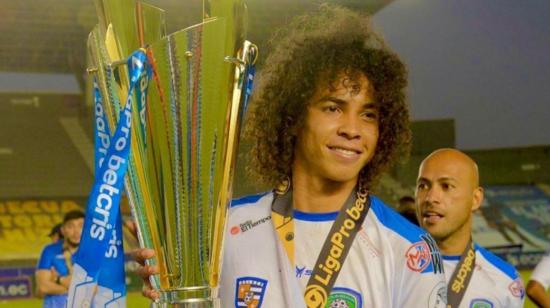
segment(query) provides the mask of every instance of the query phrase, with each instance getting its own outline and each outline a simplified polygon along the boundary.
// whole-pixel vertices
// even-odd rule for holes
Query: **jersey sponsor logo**
[[[363,307],[361,294],[351,289],[345,288],[335,287],[328,298],[326,308],[354,308],[358,307],[359,308]]]
[[[233,235],[235,235],[239,233],[240,232],[240,228],[238,226],[234,226],[230,229],[230,233]]]
[[[475,253],[473,249],[469,249],[468,252],[457,273],[456,278],[452,283],[451,288],[453,292],[458,293],[462,291],[462,289],[466,287],[465,282],[467,276],[468,276],[469,272],[473,270],[474,268]]]
[[[508,287],[513,296],[520,298],[523,298],[524,294],[525,296],[525,291],[523,285],[523,284],[520,278],[518,278],[512,282]]]
[[[492,302],[486,299],[475,298],[477,299],[473,299],[470,303],[470,308],[493,308],[494,306]]]
[[[407,267],[411,270],[417,272],[421,272],[431,263],[431,259],[430,250],[428,246],[424,241],[420,241],[410,246],[406,253],[407,263]]]
[[[295,267],[296,275],[297,278],[301,278],[307,276],[311,276],[312,272],[312,270],[311,269],[307,269],[305,266],[301,267],[300,267],[296,265]]]
[[[266,216],[256,221],[248,220],[238,225],[233,226],[230,228],[230,232],[233,236],[234,235],[238,234],[240,232],[244,232],[243,233],[248,231],[259,225],[263,224],[268,221],[271,220],[271,216]]]
[[[244,308],[260,308],[262,304],[268,282],[269,281],[256,277],[252,277],[249,276],[237,278],[236,284],[235,307]]]
[[[321,286],[316,284],[309,284],[306,288],[304,296],[305,301],[308,308],[324,308],[328,298],[326,289]]]
[[[367,198],[367,194],[358,193],[358,195],[354,205],[345,210],[346,217],[341,224],[339,230],[331,230],[330,239],[330,244],[328,241],[328,237],[323,249],[328,249],[327,253],[321,252],[320,256],[311,278],[306,288],[304,297],[308,307],[324,307],[328,297],[327,290],[334,282],[333,277],[337,276],[340,270],[355,236],[360,229],[366,213],[364,211]]]
[[[430,293],[428,300],[428,307],[431,308],[446,308],[447,306],[447,287],[445,283],[441,281],[434,287]]]

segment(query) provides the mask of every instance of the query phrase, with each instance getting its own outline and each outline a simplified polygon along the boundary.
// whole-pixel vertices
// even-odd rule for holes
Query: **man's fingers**
[[[153,258],[155,255],[155,253],[153,249],[144,248],[140,248],[135,250],[131,253],[135,261],[141,265],[145,265],[145,260]]]
[[[138,238],[137,231],[137,225],[135,221],[133,220],[128,220],[124,222],[124,227],[125,225],[135,238]]]
[[[146,265],[145,261],[154,257],[156,253],[151,249],[141,248],[143,249],[138,249],[132,252],[135,261],[142,265],[137,269],[135,273],[142,278],[144,283],[142,291],[142,295],[153,300],[157,300],[160,296],[159,292],[153,289],[149,280],[151,276],[159,273],[158,266],[154,265]]]
[[[142,295],[153,300],[155,300],[159,299],[160,295],[158,291],[153,289],[149,287],[144,286],[142,290]]]
[[[145,266],[140,267],[136,270],[136,274],[140,276],[143,279],[148,281],[149,277],[153,275],[158,274],[159,272],[158,266],[154,265],[153,266],[147,265],[143,265]]]
[[[160,295],[158,291],[152,288],[151,284],[149,280],[150,277],[155,274],[158,274],[159,272],[158,266],[153,266],[145,265],[137,269],[136,274],[140,276],[143,280],[143,285],[142,292],[143,296],[144,296],[153,300],[155,300],[159,299]]]

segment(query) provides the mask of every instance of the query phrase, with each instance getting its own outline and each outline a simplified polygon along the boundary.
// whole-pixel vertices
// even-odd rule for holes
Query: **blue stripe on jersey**
[[[305,221],[334,221],[339,213],[338,211],[334,212],[320,213],[310,213],[302,212],[294,209],[293,213],[294,215],[294,219]]]
[[[444,260],[455,261],[459,261],[461,257],[461,255],[442,255],[442,257]]]
[[[236,207],[242,205],[256,202],[264,196],[272,192],[264,192],[258,194],[246,196],[237,199],[233,199],[230,204],[230,208]]]
[[[421,240],[420,235],[427,233],[419,227],[415,225],[410,222],[405,218],[399,214],[393,209],[388,206],[375,196],[371,195],[370,197],[371,203],[371,209],[375,214],[379,221],[386,227],[394,231],[406,239],[411,243],[415,243]]]
[[[475,243],[475,249],[481,253],[485,259],[491,263],[494,266],[504,273],[513,280],[517,279],[518,278],[518,274],[516,270],[513,266],[479,245]]]
[[[430,255],[429,263],[425,264],[421,273],[436,274],[443,274],[443,263],[441,260],[441,256],[434,239],[424,230],[413,224],[394,210],[386,205],[379,199],[371,195],[370,197],[371,203],[371,208],[379,222],[385,227],[396,233],[411,244],[405,255],[408,260],[411,256],[408,251],[413,248],[413,254],[422,251]],[[417,244],[422,242],[426,244],[418,246]],[[428,252],[424,250],[428,248]]]

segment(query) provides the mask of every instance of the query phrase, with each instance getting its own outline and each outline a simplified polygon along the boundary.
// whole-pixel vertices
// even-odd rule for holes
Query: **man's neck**
[[[74,245],[68,242],[70,241],[66,240],[65,246],[67,250],[68,251],[72,254],[74,254],[78,248],[78,245]]]
[[[454,256],[462,254],[466,248],[471,238],[471,220],[451,235],[446,238],[442,240],[437,240],[438,247],[443,255],[450,256]]]
[[[304,212],[317,213],[335,212],[340,210],[356,185],[356,181],[341,182],[329,181],[317,178],[301,176],[293,176],[292,182],[293,196],[293,205],[294,209]]]

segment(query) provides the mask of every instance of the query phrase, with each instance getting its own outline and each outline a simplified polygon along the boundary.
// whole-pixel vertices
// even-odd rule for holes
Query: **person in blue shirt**
[[[78,210],[74,210],[65,214],[61,228],[63,238],[58,241],[48,245],[44,248],[39,259],[36,271],[36,275],[37,289],[39,294],[44,296],[44,303],[43,307],[65,307],[67,299],[67,293],[70,283],[72,268],[74,254],[78,248],[80,241],[84,220],[84,213]]]
[[[53,243],[57,242],[63,238],[63,236],[61,232],[61,229],[62,223],[57,223],[52,229],[48,235],[51,239],[52,244]]]

